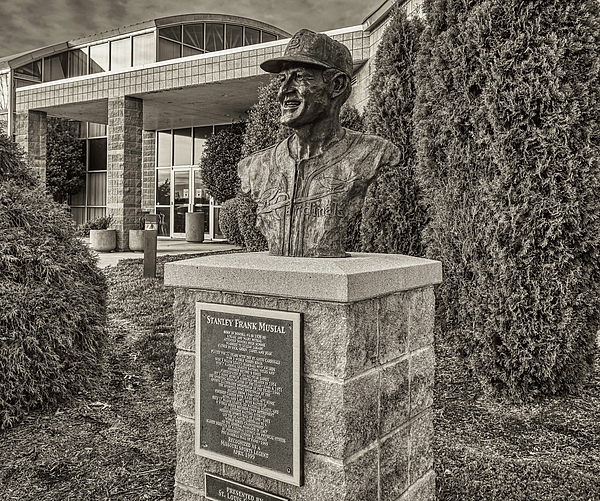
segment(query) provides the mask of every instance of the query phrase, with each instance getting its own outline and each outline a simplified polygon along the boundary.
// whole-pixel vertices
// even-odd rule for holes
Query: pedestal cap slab
[[[206,256],[165,264],[165,285],[195,289],[235,292],[314,300],[341,302],[353,302],[397,292],[438,284],[442,279],[442,266],[440,262],[396,254],[381,254],[353,253],[347,258],[301,258],[272,256],[265,252]]]

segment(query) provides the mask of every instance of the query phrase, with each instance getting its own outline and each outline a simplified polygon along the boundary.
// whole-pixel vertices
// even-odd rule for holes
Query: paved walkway
[[[158,239],[157,246],[157,255],[160,256],[164,255],[191,254],[206,252],[211,252],[225,250],[236,249],[237,247],[226,242],[220,241],[207,241],[200,243],[194,243],[176,239]],[[115,265],[122,259],[128,259],[143,258],[143,252],[134,252],[130,251],[122,252],[114,251],[116,252],[97,252],[98,259],[98,267],[103,268],[111,265]]]

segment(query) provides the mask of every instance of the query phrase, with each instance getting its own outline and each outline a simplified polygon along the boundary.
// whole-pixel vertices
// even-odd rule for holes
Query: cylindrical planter
[[[90,247],[94,250],[101,252],[109,252],[115,250],[116,246],[116,229],[104,229],[102,230],[90,230]]]
[[[134,230],[129,230],[129,247],[131,251],[144,251],[144,241],[145,235],[144,230],[140,229]]]
[[[204,214],[205,213],[201,212],[186,213],[186,218],[185,222],[186,226],[186,241],[191,242],[203,242],[204,238]]]

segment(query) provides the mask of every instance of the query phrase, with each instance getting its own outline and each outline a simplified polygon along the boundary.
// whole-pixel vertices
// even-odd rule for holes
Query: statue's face
[[[281,123],[295,129],[314,122],[322,120],[330,114],[332,108],[331,97],[323,77],[323,70],[317,67],[291,64],[279,72],[280,84],[278,96],[282,112]]]

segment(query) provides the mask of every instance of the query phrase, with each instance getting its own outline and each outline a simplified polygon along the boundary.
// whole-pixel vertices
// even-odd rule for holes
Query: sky
[[[291,33],[303,28],[322,31],[358,25],[384,1],[381,0],[148,0],[0,0],[0,17],[2,28],[0,32],[0,56],[11,55],[62,42],[166,16],[194,13],[216,13],[237,15],[252,18],[274,25]]]

